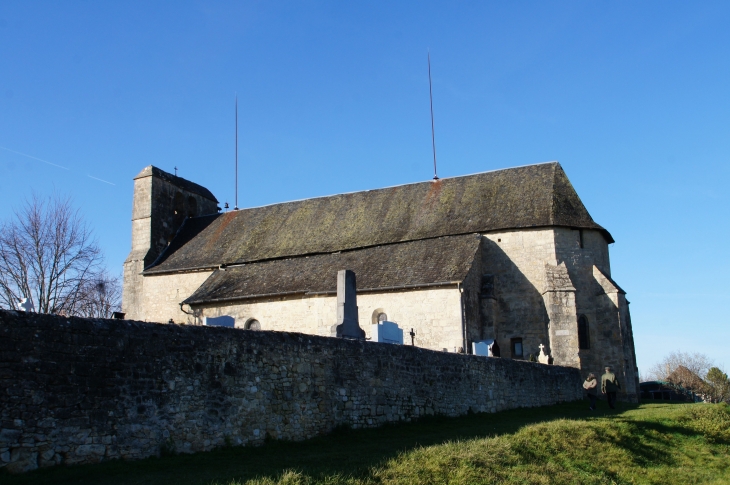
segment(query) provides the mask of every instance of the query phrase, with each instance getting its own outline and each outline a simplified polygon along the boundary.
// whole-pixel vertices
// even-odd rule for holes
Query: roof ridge
[[[285,201],[275,202],[258,206],[239,208],[238,212],[247,210],[264,208],[282,204],[286,204],[321,199],[346,195],[356,194],[379,191],[422,184],[433,183],[436,181],[430,180],[420,181],[369,189],[344,192]],[[438,179],[438,182],[446,181],[476,176],[486,174],[544,165],[559,165],[558,161],[554,160],[552,161],[542,162],[517,166],[484,171],[450,177],[443,177]]]

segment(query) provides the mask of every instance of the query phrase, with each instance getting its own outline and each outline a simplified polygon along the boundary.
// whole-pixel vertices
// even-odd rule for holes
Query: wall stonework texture
[[[169,325],[113,320],[96,320],[0,311],[0,465],[15,473],[58,464],[92,463],[115,458],[136,459],[158,454],[163,447],[188,452],[209,450],[228,443],[236,445],[261,444],[267,437],[297,441],[325,433],[342,424],[362,428],[434,414],[457,416],[470,412],[492,412],[519,407],[540,406],[581,399],[581,378],[577,369],[519,361],[432,351],[416,347],[356,341],[285,332],[253,331],[213,327]]]

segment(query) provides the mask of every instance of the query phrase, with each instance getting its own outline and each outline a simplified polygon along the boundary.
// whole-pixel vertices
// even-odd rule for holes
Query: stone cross
[[[539,345],[540,353],[538,356],[538,362],[539,362],[543,364],[549,364],[550,356],[545,354],[544,351],[544,346],[545,345],[541,344]]]
[[[359,326],[358,310],[356,296],[356,276],[354,272],[350,270],[339,270],[337,277],[337,323],[332,329],[332,335],[340,338],[365,339],[365,332]]]
[[[27,298],[21,299],[18,305],[20,309],[21,310],[25,312],[33,312],[35,311],[33,303]]]

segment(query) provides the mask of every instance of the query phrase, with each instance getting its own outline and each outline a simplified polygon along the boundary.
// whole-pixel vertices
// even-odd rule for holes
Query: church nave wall
[[[203,271],[199,272],[146,276],[142,277],[141,308],[138,314],[140,319],[148,322],[167,323],[171,319],[176,323],[183,323],[192,324],[196,323],[194,316],[184,313],[180,308],[180,303],[193,293],[212,273],[212,271]],[[184,306],[186,311],[190,311],[188,306]]]
[[[410,344],[409,332],[413,329],[415,333],[415,346],[452,352],[462,346],[462,330],[460,293],[456,286],[397,292],[363,293],[357,295],[359,323],[369,339],[374,314],[382,312],[387,314],[388,320],[396,322],[404,331],[404,343]],[[195,307],[201,311],[200,317],[217,317],[226,315],[234,317],[236,328],[242,328],[252,319],[259,321],[262,330],[289,331],[331,337],[331,328],[336,322],[336,295],[315,295],[313,296],[277,297],[254,301],[243,301],[232,304]]]

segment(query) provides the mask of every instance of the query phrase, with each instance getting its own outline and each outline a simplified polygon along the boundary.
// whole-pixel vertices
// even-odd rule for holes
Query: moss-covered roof
[[[547,163],[387,188],[277,204],[187,220],[169,247],[145,273],[154,273],[216,267],[220,265],[332,252],[444,236],[523,228],[559,226],[600,230],[609,242],[614,242],[609,233],[593,221],[559,164]]]
[[[215,271],[185,302],[192,305],[274,295],[336,292],[337,272],[342,269],[350,269],[356,273],[358,291],[383,290],[462,282],[471,267],[481,239],[479,233],[459,236],[445,237],[385,245],[355,250],[250,263]]]

